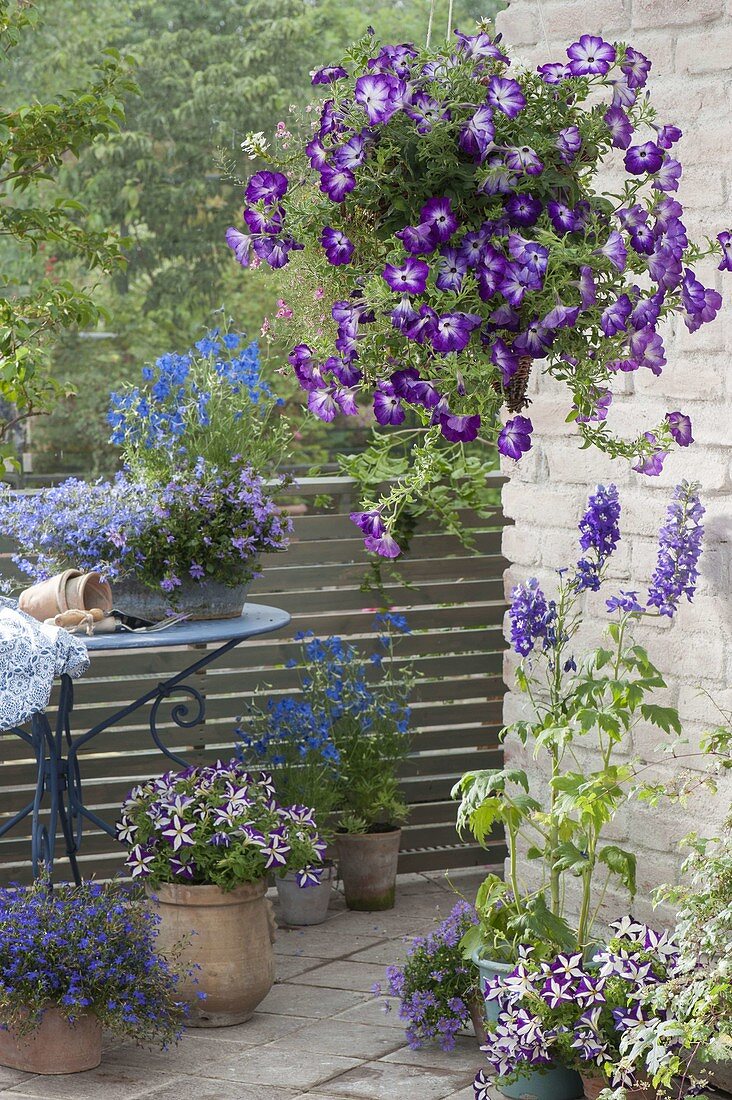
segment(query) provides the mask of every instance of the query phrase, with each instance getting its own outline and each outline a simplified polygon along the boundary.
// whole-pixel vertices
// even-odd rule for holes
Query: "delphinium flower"
[[[282,804],[277,800],[271,775],[267,772],[251,772],[234,758],[228,762],[169,773],[132,788],[123,804],[117,830],[118,838],[130,848],[127,863],[134,877],[144,878],[154,885],[164,882],[189,881],[194,884],[215,884],[228,891],[244,882],[260,881],[269,869],[299,871],[302,888],[317,882],[324,850],[315,821],[307,806]]]
[[[231,229],[226,238],[241,263],[253,252],[271,266],[284,267],[293,314],[282,327],[295,338],[290,361],[313,414],[330,423],[341,415],[361,415],[367,403],[379,424],[399,430],[409,416],[425,428],[425,443],[403,480],[376,508],[383,530],[365,533],[370,549],[389,557],[400,552],[392,534],[401,508],[416,494],[442,437],[453,444],[495,441],[501,454],[517,461],[531,448],[532,421],[524,414],[529,371],[539,369],[569,386],[576,425],[586,441],[615,456],[626,456],[644,475],[657,476],[668,451],[693,440],[680,409],[630,441],[613,435],[610,409],[615,381],[623,373],[646,370],[658,377],[667,362],[660,324],[678,313],[692,332],[714,319],[722,303],[717,291],[701,285],[692,266],[706,254],[719,254],[722,269],[732,268],[729,231],[722,232],[706,251],[690,244],[676,192],[683,167],[672,153],[682,133],[672,120],[658,118],[646,94],[651,62],[639,50],[584,33],[568,46],[566,59],[532,70],[512,70],[510,58],[483,28],[428,52],[410,44],[379,46],[370,34],[354,47],[346,61],[317,70],[325,100],[303,120],[302,148],[254,174],[246,186],[244,219],[251,247]],[[622,150],[627,198],[620,203],[602,194],[598,184],[605,160]],[[331,295],[323,314],[314,312],[313,280]]]
[[[539,643],[544,651],[553,646],[556,640],[556,602],[547,600],[536,578],[531,578],[528,582],[514,587],[511,594],[511,605],[509,613],[511,632],[511,643],[515,651],[523,657],[528,656]]]
[[[387,968],[385,986],[378,982],[373,992],[400,998],[398,1014],[405,1023],[406,1038],[411,1049],[418,1049],[436,1040],[442,1050],[448,1052],[454,1049],[457,1032],[468,1026],[470,1019],[469,1005],[475,980],[473,967],[465,961],[459,946],[462,936],[479,920],[475,911],[466,901],[459,901],[446,919],[427,935],[415,937],[407,951],[407,960],[403,966],[392,965]]]
[[[616,548],[620,538],[619,520],[621,510],[617,487],[613,485],[608,486],[598,485],[594,493],[589,496],[587,509],[579,525],[581,549],[591,554],[580,559],[577,564],[575,582],[578,589],[599,590],[603,567]]]
[[[667,511],[666,522],[659,532],[657,565],[649,588],[647,605],[658,609],[659,614],[671,617],[677,611],[683,596],[690,602],[693,598],[699,574],[698,567],[704,531],[702,520],[705,510],[699,499],[697,484],[684,481],[675,488],[673,500]]]

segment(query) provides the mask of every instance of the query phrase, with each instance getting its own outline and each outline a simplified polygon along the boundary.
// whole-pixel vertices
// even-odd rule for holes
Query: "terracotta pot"
[[[215,619],[235,618],[241,615],[250,583],[229,587],[219,582],[186,580],[171,593],[149,588],[132,577],[128,577],[114,583],[113,596],[115,609],[129,616],[156,622],[166,618],[171,610],[177,613],[185,613],[190,621],[199,621]]]
[[[0,1064],[17,1070],[44,1075],[77,1073],[95,1068],[100,1064],[102,1055],[102,1029],[96,1015],[87,1013],[80,1015],[74,1025],[70,1024],[57,1007],[52,1005],[44,1010],[41,1022],[37,1028],[28,1035],[18,1036],[12,1029],[0,1030]]]
[[[470,996],[468,1003],[469,1012],[475,1035],[479,1046],[483,1046],[486,1042],[487,1035],[485,1017],[485,1003],[483,998],[479,991],[474,991]]]
[[[271,904],[265,897],[266,881],[262,880],[226,892],[214,885],[161,884],[156,891],[148,890],[161,920],[158,932],[158,947],[162,954],[171,954],[179,942],[184,940],[183,965],[198,967],[192,978],[186,978],[179,987],[181,998],[189,1005],[188,1027],[213,1027],[233,1025],[247,1021],[272,987],[274,980],[274,920]],[[206,1000],[199,999],[200,991],[206,994]]]
[[[332,892],[332,881],[334,877],[334,866],[331,864],[324,867],[321,881],[318,885],[302,888],[298,886],[295,872],[289,872],[283,877],[276,877],[276,885],[279,902],[279,914],[282,922],[289,926],[297,927],[321,924],[326,920]]]
[[[96,572],[84,574],[75,569],[69,569],[64,572],[32,586],[22,592],[18,600],[18,607],[39,621],[50,619],[71,609],[86,611],[98,608],[106,613],[112,609],[112,593],[109,583]]]
[[[342,879],[347,907],[352,910],[365,911],[380,911],[394,908],[398,856],[401,838],[401,829],[393,828],[388,831],[359,834],[339,833],[335,836],[340,875]]]

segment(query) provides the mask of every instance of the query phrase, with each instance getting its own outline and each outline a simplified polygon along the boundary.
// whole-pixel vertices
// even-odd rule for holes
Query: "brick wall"
[[[683,477],[700,480],[707,512],[701,583],[693,606],[685,605],[672,623],[665,619],[643,623],[637,634],[669,681],[668,699],[678,706],[692,745],[704,729],[720,720],[713,703],[732,709],[732,278],[709,262],[697,267],[700,279],[724,293],[725,305],[716,321],[690,336],[681,322],[669,323],[664,333],[668,362],[661,378],[625,374],[616,391],[613,426],[629,435],[658,421],[668,411],[679,408],[691,415],[696,443],[690,449],[670,455],[661,478],[645,479],[599,453],[579,450],[575,430],[563,423],[569,407],[564,389],[546,379],[534,380],[530,415],[535,427],[533,451],[519,464],[505,463],[504,509],[516,522],[504,534],[504,552],[511,564],[505,575],[507,593],[518,580],[535,574],[551,589],[554,568],[576,559],[576,525],[589,489],[599,480],[616,482],[622,494],[624,543],[614,559],[613,574],[624,587],[644,588],[655,564],[655,534],[674,484]],[[653,60],[649,86],[661,120],[679,125],[685,133],[676,149],[685,169],[678,196],[686,209],[685,224],[697,241],[732,225],[732,0],[683,0],[513,0],[497,19],[497,26],[520,60],[534,64],[564,59],[566,46],[584,32],[631,44]],[[638,854],[639,897],[634,912],[648,918],[650,889],[677,875],[682,856],[678,839],[693,829],[708,833],[719,829],[729,806],[732,784],[728,779],[715,800],[706,793],[686,806],[650,810],[634,805],[612,826],[615,839],[629,839]],[[671,765],[652,753],[659,738],[654,730],[640,730],[632,750],[653,761],[652,772],[667,773]],[[592,642],[597,641],[604,616],[604,602],[589,603]],[[507,694],[504,719],[512,721],[523,708],[521,696]],[[621,895],[608,897],[603,915],[616,914],[628,903]],[[536,772],[536,765],[512,744],[508,755]],[[513,685],[514,659],[509,653],[504,670],[509,688]]]

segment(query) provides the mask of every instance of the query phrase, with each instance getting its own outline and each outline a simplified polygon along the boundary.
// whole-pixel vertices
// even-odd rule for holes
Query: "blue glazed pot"
[[[513,1100],[580,1100],[584,1095],[584,1089],[580,1075],[576,1071],[557,1066],[551,1066],[542,1071],[535,1070],[512,1083],[498,1086],[500,1092]],[[483,981],[492,979],[500,975],[508,975],[516,965],[483,958],[479,950],[473,953],[472,960],[480,971],[482,989]],[[485,1005],[486,1020],[495,1022],[498,1018],[499,1008],[496,1000],[486,1000]]]

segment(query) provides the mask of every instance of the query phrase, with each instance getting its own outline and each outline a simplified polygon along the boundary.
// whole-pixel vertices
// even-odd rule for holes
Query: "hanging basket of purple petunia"
[[[439,435],[454,443],[493,439],[503,455],[516,460],[532,446],[527,387],[532,370],[547,373],[567,386],[567,413],[586,441],[614,456],[630,457],[642,473],[656,474],[669,448],[692,442],[689,418],[671,410],[657,426],[633,439],[619,438],[607,423],[615,383],[627,371],[660,374],[666,361],[659,322],[676,312],[692,332],[715,317],[722,297],[697,281],[692,265],[707,254],[720,254],[720,269],[732,270],[732,237],[726,231],[700,249],[689,243],[676,193],[682,168],[672,151],[682,132],[658,117],[644,92],[652,62],[634,48],[585,34],[567,49],[567,59],[532,70],[512,65],[500,41],[481,30],[431,50],[408,45],[378,47],[370,34],[354,46],[343,63],[318,70],[311,78],[326,98],[301,113],[299,134],[280,123],[276,152],[257,134],[243,145],[269,163],[245,184],[244,228],[230,227],[226,238],[241,265],[283,268],[290,312],[281,329],[291,343],[290,362],[313,414],[326,421],[356,413],[368,401],[379,425],[400,425],[409,414],[425,427],[426,452]],[[399,501],[366,510],[372,549],[394,556],[389,533]],[[610,165],[622,177],[604,194],[597,176]]]

